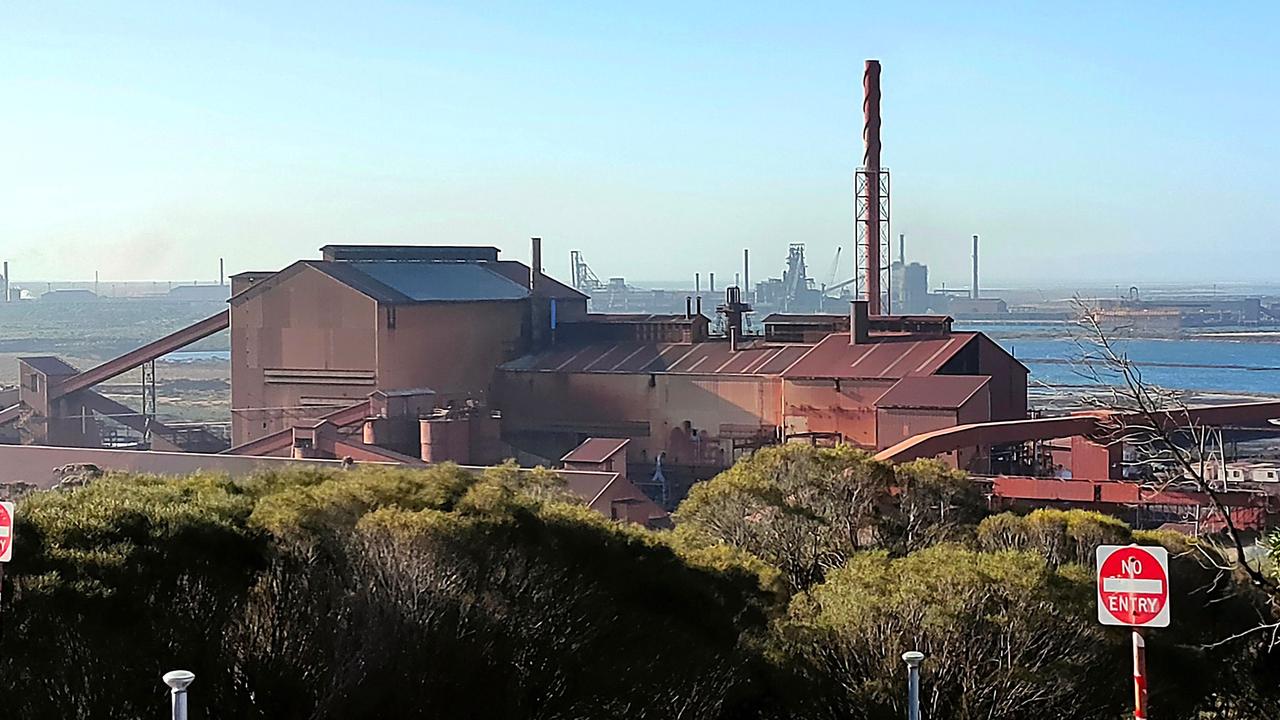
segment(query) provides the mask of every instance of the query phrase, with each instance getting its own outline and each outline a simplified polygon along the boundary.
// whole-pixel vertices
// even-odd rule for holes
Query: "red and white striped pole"
[[[1134,716],[1135,720],[1147,720],[1147,680],[1145,642],[1141,630],[1135,628],[1132,632],[1133,654],[1133,669],[1135,702]]]

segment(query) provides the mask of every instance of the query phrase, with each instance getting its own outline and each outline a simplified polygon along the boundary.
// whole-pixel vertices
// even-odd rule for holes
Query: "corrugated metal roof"
[[[837,378],[858,379],[898,379],[911,375],[932,375],[976,337],[976,333],[954,333],[946,336],[910,335],[872,337],[868,343],[850,345],[848,332],[830,335],[818,343],[812,350],[784,373],[785,377]]]
[[[575,345],[558,347],[549,351],[519,358],[502,366],[505,370],[521,372],[604,373],[663,373],[708,375],[715,374],[738,375],[777,375],[810,350],[814,346],[798,344],[760,346],[731,351],[728,342],[705,342],[689,344],[624,343]]]
[[[20,362],[43,374],[53,376],[77,375],[80,371],[56,356],[28,356],[18,358]]]
[[[876,406],[882,408],[908,408],[957,409],[963,406],[989,382],[988,376],[949,375],[909,376],[900,380],[876,401]]]
[[[473,301],[480,300],[519,300],[528,297],[530,291],[482,264],[455,262],[374,262],[324,263],[328,265],[345,266],[354,272],[362,273],[376,282],[389,288],[413,302]]]
[[[560,459],[564,462],[595,463],[601,463],[610,458],[629,443],[630,439],[602,438],[590,438]]]

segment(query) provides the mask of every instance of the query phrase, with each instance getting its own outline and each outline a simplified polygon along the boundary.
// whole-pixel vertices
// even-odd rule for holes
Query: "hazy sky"
[[[529,235],[544,236],[547,270],[565,277],[570,249],[582,249],[598,275],[663,280],[707,270],[731,279],[745,246],[753,252],[753,277],[780,273],[788,242],[807,242],[814,275],[825,283],[837,245],[844,245],[839,275],[851,274],[852,172],[861,160],[861,71],[865,57],[884,62],[884,161],[893,173],[893,233],[906,232],[909,259],[928,261],[935,280],[967,285],[970,234],[982,234],[985,286],[1057,281],[1270,280],[1280,278],[1280,15],[1275,3],[1134,2],[989,4],[985,11],[966,3],[660,3],[133,3],[0,1],[0,256],[15,262],[14,278],[123,280],[216,277],[217,257],[226,256],[229,271],[278,268],[336,242],[495,244],[511,257],[527,259]]]

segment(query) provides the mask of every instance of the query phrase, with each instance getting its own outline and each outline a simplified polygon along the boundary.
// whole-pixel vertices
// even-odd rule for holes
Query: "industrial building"
[[[587,296],[518,262],[499,260],[497,248],[349,246],[322,247],[322,260],[302,260],[276,273],[244,273],[232,277],[230,307],[233,445],[239,446],[367,398],[374,391],[430,390],[439,405],[486,402],[496,366],[545,343],[558,324],[584,317]],[[541,258],[536,239],[533,257]]]
[[[842,442],[879,450],[917,433],[963,423],[1026,418],[1026,368],[981,333],[953,333],[948,317],[869,317],[865,301],[855,301],[848,316],[769,316],[764,337],[710,338],[697,342],[609,341],[561,342],[501,366],[496,400],[503,412],[503,439],[536,454],[554,454],[592,435],[631,438],[629,462],[652,474],[659,461],[676,494],[691,481],[711,476],[760,446],[804,437],[815,442]],[[950,454],[950,461],[962,467],[973,466],[979,452],[976,448]]]
[[[800,244],[791,245],[783,279],[756,284],[754,291],[785,311],[769,313],[751,332],[752,297],[728,284],[718,305],[714,278],[683,297],[683,313],[590,313],[585,291],[602,285],[575,253],[573,288],[543,273],[540,239],[532,239],[531,265],[502,259],[496,247],[331,245],[280,270],[233,275],[227,310],[84,372],[52,356],[20,358],[21,388],[0,395],[0,425],[21,424],[24,443],[48,446],[13,455],[11,467],[69,457],[67,448],[101,448],[107,424],[124,424],[142,435],[159,467],[215,467],[244,473],[249,458],[420,464],[447,461],[479,466],[515,457],[522,466],[560,466],[573,490],[598,511],[616,519],[658,525],[694,482],[712,476],[759,447],[783,442],[844,443],[871,450],[889,462],[932,456],[992,479],[993,504],[1023,502],[1186,507],[1204,500],[1184,494],[1148,496],[1118,473],[1120,447],[1096,443],[1097,417],[1027,418],[1027,368],[982,333],[954,331],[950,315],[913,311],[937,307],[928,288],[927,267],[889,262],[889,176],[879,157],[879,63],[869,60],[864,78],[866,156],[856,175],[857,277],[857,297],[826,313],[831,287],[814,289]],[[200,428],[167,427],[155,417],[155,359],[228,328],[231,348],[231,448]],[[1019,478],[1029,443],[1071,437],[1062,459],[1072,478]],[[99,394],[93,387],[138,367],[143,369],[143,408],[128,408]],[[1211,424],[1261,422],[1280,415],[1280,403],[1197,410]],[[979,294],[976,235],[972,287],[962,301],[979,313],[1006,309]],[[133,468],[147,468],[148,453],[91,457]],[[1263,518],[1269,505],[1246,492],[1241,506]],[[748,258],[744,252],[741,284],[750,286]]]

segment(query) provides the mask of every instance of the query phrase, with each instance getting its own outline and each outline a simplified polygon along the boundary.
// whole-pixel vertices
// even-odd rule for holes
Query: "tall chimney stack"
[[[749,272],[749,249],[744,248],[743,253],[742,287],[745,294],[749,297],[750,295],[751,286]]]
[[[709,273],[709,291],[713,293],[715,292],[715,277],[714,273]]]
[[[3,292],[1,300],[6,303],[10,302],[10,292],[9,269],[9,265],[8,261],[3,261]]]
[[[864,236],[866,260],[866,297],[869,314],[876,316],[881,315],[881,213],[880,178],[881,170],[880,105],[881,101],[880,80],[881,68],[879,60],[865,60],[864,77],[864,157],[863,166],[866,200],[866,211],[864,215]]]
[[[973,242],[972,263],[972,283],[971,298],[975,300],[979,298],[979,235],[972,235]]]
[[[541,237],[533,237],[531,240],[531,259],[529,283],[529,288],[532,293],[539,288],[540,284],[539,280],[542,273],[542,264],[541,241]]]
[[[700,278],[700,273],[695,273],[695,294],[700,296],[701,291]]]
[[[905,266],[905,234],[900,234],[899,243],[899,248],[898,261]]]
[[[224,258],[219,258],[219,287],[225,286],[225,267]]]

